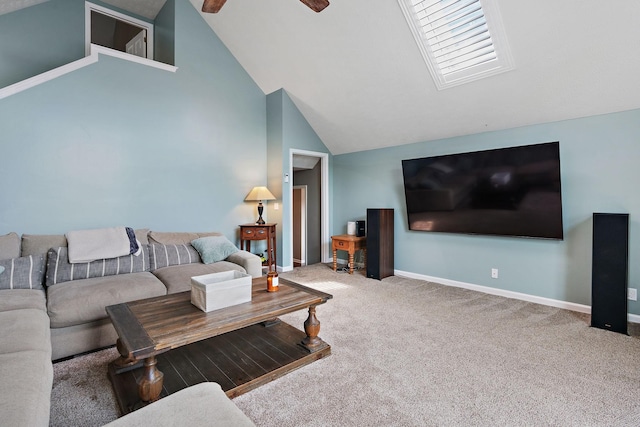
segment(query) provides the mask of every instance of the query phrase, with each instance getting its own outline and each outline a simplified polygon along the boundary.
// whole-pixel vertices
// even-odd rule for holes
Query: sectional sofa
[[[47,426],[49,421],[50,397],[53,378],[52,361],[85,352],[113,345],[117,336],[105,312],[105,306],[140,299],[190,290],[191,276],[238,269],[258,278],[262,273],[260,258],[245,251],[241,251],[219,233],[156,232],[142,229],[135,231],[135,240],[139,243],[140,253],[82,263],[70,263],[66,235],[19,235],[11,233],[0,237],[0,350],[0,417],[6,425],[23,426]],[[214,247],[213,257],[205,253],[207,263],[202,262],[201,254],[190,243],[195,241],[206,241],[208,248]]]

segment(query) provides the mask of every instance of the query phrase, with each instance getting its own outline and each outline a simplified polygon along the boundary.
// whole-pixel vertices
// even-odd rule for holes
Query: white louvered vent
[[[495,0],[398,0],[435,82],[439,90],[510,70],[514,68],[503,31],[501,21]]]

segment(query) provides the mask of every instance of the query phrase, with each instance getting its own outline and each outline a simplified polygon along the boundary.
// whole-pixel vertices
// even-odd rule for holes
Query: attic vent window
[[[494,0],[420,0],[398,0],[438,89],[443,89],[514,69],[503,29],[498,8]]]

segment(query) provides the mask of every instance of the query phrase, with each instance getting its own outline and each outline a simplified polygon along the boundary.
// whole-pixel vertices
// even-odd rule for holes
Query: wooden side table
[[[247,241],[247,251],[251,251],[251,241],[256,241],[267,240],[267,262],[268,270],[271,271],[272,264],[275,272],[276,268],[276,261],[277,257],[276,242],[276,223],[267,223],[265,224],[246,224],[240,225],[240,240],[241,250],[244,250],[244,242]]]
[[[333,271],[337,270],[337,250],[343,250],[348,252],[349,260],[349,274],[353,274],[354,259],[354,255],[357,250],[362,250],[364,257],[364,263],[366,267],[366,237],[359,237],[352,235],[336,235],[331,237],[332,239],[333,263]]]

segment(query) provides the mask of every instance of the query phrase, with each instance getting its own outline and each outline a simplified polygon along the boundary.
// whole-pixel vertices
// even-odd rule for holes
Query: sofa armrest
[[[241,266],[245,269],[248,274],[255,278],[262,276],[262,263],[260,257],[244,250],[239,251],[234,253],[225,259],[227,261],[232,262]]]
[[[231,400],[217,383],[209,382],[204,382],[183,389],[109,423],[104,427],[120,427],[174,425],[180,425],[203,426],[212,425],[242,427],[256,426]]]

